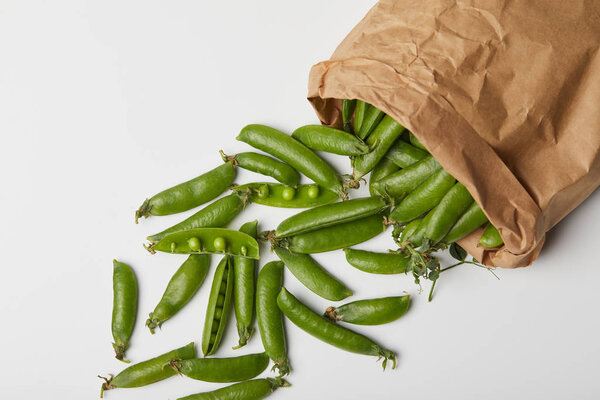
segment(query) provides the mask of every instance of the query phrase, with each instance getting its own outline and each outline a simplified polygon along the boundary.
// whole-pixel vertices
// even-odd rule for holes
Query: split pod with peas
[[[233,293],[234,274],[230,256],[225,256],[218,265],[215,271],[207,308],[202,339],[202,351],[205,356],[211,355],[217,350],[226,327]]]
[[[234,165],[244,169],[264,175],[272,177],[283,184],[294,187],[298,185],[300,177],[298,172],[289,165],[274,159],[268,156],[252,152],[239,153],[232,156],[228,156],[222,151],[220,151],[221,156],[225,162],[233,162]]]
[[[253,378],[261,373],[267,368],[269,361],[269,357],[264,353],[257,353],[237,357],[221,358],[197,358],[182,360],[174,360],[170,362],[170,366],[178,373],[193,379],[209,382],[225,383],[242,381]]]
[[[327,204],[337,200],[339,198],[337,194],[328,190],[321,188],[317,185],[311,184],[298,185],[296,188],[274,183],[259,182],[257,183],[251,183],[237,186],[231,189],[237,192],[244,192],[249,191],[249,195],[252,202],[273,207],[290,208],[308,208]]]
[[[288,382],[280,378],[268,378],[251,380],[238,383],[219,389],[209,392],[200,393],[177,399],[179,400],[258,400],[263,399],[280,387],[286,387],[291,385]]]
[[[136,318],[138,289],[137,288],[137,281],[132,269],[129,265],[113,260],[113,302],[112,321],[111,325],[113,338],[113,348],[116,354],[116,358],[122,361],[129,362],[124,359],[125,352],[128,347],[130,338],[133,330]]]
[[[389,323],[399,318],[405,314],[409,306],[410,298],[409,294],[404,296],[398,296],[360,300],[345,304],[338,307],[327,307],[324,317],[334,322],[340,321],[360,325],[377,325]]]

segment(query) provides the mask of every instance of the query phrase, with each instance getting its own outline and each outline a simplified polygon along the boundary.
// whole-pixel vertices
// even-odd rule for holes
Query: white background
[[[139,313],[128,357],[137,362],[200,339],[212,271],[197,296],[153,337],[144,327],[146,316],[158,302],[169,279],[185,256],[151,255],[142,248],[143,239],[191,214],[152,218],[133,225],[133,212],[146,197],[219,165],[218,149],[231,153],[249,149],[234,138],[246,123],[265,123],[289,132],[302,124],[319,122],[305,98],[309,67],[326,58],[375,1],[265,1],[241,2],[159,1],[0,1],[0,191],[2,275],[0,282],[0,394],[6,399],[95,399],[101,382],[95,375],[119,372],[125,365],[113,358],[110,329],[113,257],[133,265],[140,285]],[[320,255],[316,258],[355,291],[355,299],[397,294],[407,289],[414,297],[412,308],[404,318],[385,326],[356,328],[399,354],[399,368],[383,373],[374,358],[347,353],[326,345],[288,324],[289,354],[293,368],[290,387],[276,392],[272,399],[439,399],[590,399],[599,397],[600,322],[598,316],[600,269],[597,245],[600,232],[600,193],[595,193],[550,233],[541,256],[530,268],[497,271],[500,281],[481,268],[463,266],[441,277],[434,302],[428,304],[408,276],[378,276],[366,274],[347,265],[341,252]],[[221,386],[176,377],[144,388],[106,392],[107,399],[171,399]],[[252,206],[231,224],[235,229],[243,222],[259,217],[262,229],[271,229],[292,211]],[[285,285],[309,305],[321,311],[331,303],[313,295],[287,273]],[[236,342],[236,330],[230,328],[217,355],[231,355],[262,350],[257,335],[244,350],[229,350]],[[359,247],[383,250],[393,245],[387,234]],[[349,171],[347,159],[327,157],[339,171]],[[265,179],[250,173],[239,173],[238,182]],[[265,247],[263,262],[274,259]]]

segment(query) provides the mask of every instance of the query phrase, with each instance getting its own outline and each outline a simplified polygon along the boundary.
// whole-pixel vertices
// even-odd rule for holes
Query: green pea
[[[188,240],[188,245],[191,251],[199,251],[200,249],[200,242],[198,238],[194,237],[193,237],[189,239]]]
[[[282,192],[282,196],[283,200],[289,201],[292,200],[295,194],[295,190],[294,189],[290,187],[285,187]]]
[[[175,360],[169,365],[177,372],[190,378],[207,382],[215,382],[222,383],[243,381],[254,378],[261,373],[267,368],[269,362],[269,358],[264,352],[235,357],[221,358],[199,358],[184,360]]]
[[[315,185],[313,185],[308,188],[307,194],[310,199],[314,199],[318,197],[319,193],[319,187]]]
[[[217,299],[217,307],[223,307],[225,300],[225,296],[223,294],[219,294],[218,298]]]
[[[220,319],[221,319],[223,313],[223,309],[220,307],[216,307],[215,310],[214,314],[214,318],[219,320]]]
[[[404,296],[399,296],[360,300],[345,304],[338,307],[329,307],[323,316],[334,322],[339,321],[361,325],[376,325],[385,324],[396,320],[405,314],[409,306],[410,298],[409,294]]]
[[[225,238],[221,237],[216,237],[218,238],[215,238],[213,243],[214,247],[217,251],[224,251],[226,247],[226,242]]]
[[[233,268],[231,268],[231,257],[225,256],[216,268],[213,280],[206,313],[202,341],[202,351],[205,356],[213,355],[220,343],[226,327],[231,306],[231,301],[233,294]],[[222,308],[218,304],[220,295],[224,298]],[[218,327],[215,332],[214,326]],[[223,294],[223,287],[225,290]]]
[[[347,262],[354,267],[365,272],[377,274],[399,274],[405,272],[407,264],[410,259],[409,256],[393,253],[380,253],[348,248],[344,250]]]
[[[268,378],[264,379],[258,379],[241,382],[222,388],[209,392],[200,393],[188,396],[177,400],[236,400],[240,399],[247,400],[259,400],[264,398],[280,387],[290,386],[288,382],[280,378]]]
[[[115,352],[115,357],[119,360],[127,362],[124,358],[125,352],[129,345],[129,341],[133,330],[136,318],[138,294],[137,281],[134,273],[129,265],[113,260],[113,304],[111,328],[114,341],[112,345]]]
[[[273,207],[292,208],[309,208],[326,204],[331,203],[339,199],[339,196],[335,193],[313,184],[308,184],[298,185],[295,189],[278,183],[259,183],[251,183],[237,186],[232,188],[234,191],[245,192],[251,190],[251,201],[255,203]],[[268,196],[261,198],[259,195],[261,186],[266,186],[268,189]],[[284,198],[284,192],[288,192],[290,189],[295,192],[291,198],[288,197]],[[314,195],[314,186],[318,188],[316,198]],[[312,192],[311,196],[308,192]]]
[[[267,185],[261,185],[258,190],[257,193],[257,197],[261,199],[266,199],[269,195],[269,186]]]
[[[241,257],[233,257],[234,281],[234,306],[239,339],[238,344],[235,348],[239,348],[245,345],[252,335],[254,330],[253,326],[254,312],[255,296],[256,262],[252,259]],[[257,234],[258,221],[255,220],[244,224],[240,227],[240,231],[256,238]]]

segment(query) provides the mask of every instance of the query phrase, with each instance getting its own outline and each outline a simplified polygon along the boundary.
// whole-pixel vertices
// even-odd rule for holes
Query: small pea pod
[[[368,103],[365,102],[361,100],[357,100],[354,112],[354,133],[356,134],[361,131],[360,130],[368,108]]]
[[[372,170],[385,155],[392,145],[405,129],[392,118],[389,116],[385,116],[367,139],[366,143],[373,150],[365,155],[356,157],[353,161],[353,176],[356,181]]]
[[[158,242],[168,234],[181,231],[199,228],[219,228],[228,225],[244,208],[249,198],[249,194],[243,191],[239,191],[219,199],[200,210],[185,220],[161,232],[147,237],[150,242]]]
[[[347,133],[352,133],[352,125],[351,121],[354,111],[356,104],[356,100],[342,99],[342,117],[344,129]]]
[[[386,177],[374,184],[374,189],[377,194],[382,195],[387,195],[398,199],[411,192],[422,183],[441,168],[440,164],[432,157],[428,156],[422,160],[397,172]]]
[[[175,375],[176,373],[173,369],[168,367],[169,363],[173,360],[186,359],[194,358],[196,356],[193,342],[185,346],[171,351],[154,358],[132,365],[125,369],[115,376],[108,378],[99,377],[106,381],[102,384],[100,397],[103,397],[103,391],[119,388],[131,388],[145,386],[165,379]]]
[[[391,253],[382,253],[346,248],[344,251],[347,262],[352,266],[364,272],[376,274],[398,274],[406,272],[406,267],[410,257],[401,254]]]
[[[339,301],[352,295],[352,291],[314,260],[310,255],[293,253],[288,250],[280,248],[275,248],[276,254],[283,262],[289,271],[305,286],[314,293],[326,299],[333,301]]]
[[[306,125],[297,129],[292,133],[292,137],[305,145],[310,149],[322,151],[334,154],[349,156],[355,156],[365,154],[369,152],[369,147],[361,140],[355,136],[347,132],[326,126],[318,125]]]
[[[333,202],[339,198],[337,194],[313,184],[304,185],[300,185],[296,188],[294,188],[280,184],[262,182],[264,183],[251,183],[234,187],[233,190],[242,192],[250,190],[250,198],[253,203],[274,207],[287,208],[309,208]]]
[[[237,139],[274,156],[287,163],[316,183],[325,188],[339,195],[343,195],[344,191],[341,183],[334,169],[325,161],[310,149],[288,135],[273,128],[262,125],[253,124],[255,125],[248,125],[242,129]]]
[[[400,139],[398,139],[391,147],[386,154],[386,158],[390,160],[396,165],[401,168],[406,168],[418,162],[430,155],[426,152]]]
[[[269,361],[269,357],[264,353],[255,353],[236,357],[222,358],[196,358],[184,360],[175,360],[171,361],[170,366],[178,373],[193,379],[208,382],[226,383],[243,381],[254,378],[261,373],[267,368]]]
[[[234,275],[230,256],[225,256],[216,268],[213,280],[206,313],[202,341],[202,351],[205,357],[211,355],[217,350],[226,327],[233,293]]]
[[[169,282],[165,291],[160,301],[153,311],[149,315],[146,325],[152,334],[157,327],[161,327],[164,322],[172,317],[187,304],[196,293],[206,278],[210,264],[210,256],[205,254],[191,254],[175,273]]]
[[[275,237],[286,237],[316,230],[341,223],[353,221],[362,218],[382,212],[390,206],[380,197],[365,197],[334,203],[313,208],[301,212],[286,219],[280,223],[275,232]]]
[[[385,324],[397,320],[405,314],[409,307],[410,299],[408,294],[403,296],[398,296],[361,300],[348,303],[338,307],[328,307],[324,316],[333,322],[340,321],[360,325],[376,325]]]
[[[178,254],[222,254],[259,259],[259,249],[258,244],[254,238],[242,232],[220,228],[198,228],[185,231],[176,232],[167,235],[158,242],[150,244],[147,248],[149,252],[153,253],[157,251]]]
[[[317,314],[303,304],[283,287],[280,292],[277,298],[277,304],[286,317],[301,329],[315,337],[331,345],[347,351],[360,354],[376,356],[380,358],[384,358],[383,366],[384,370],[389,359],[393,362],[392,370],[394,369],[396,360],[395,355],[392,351],[384,349],[367,337],[338,325]]]
[[[486,227],[479,241],[480,245],[490,248],[501,247],[504,243],[502,238],[498,230],[490,222]]]
[[[385,115],[382,111],[372,105],[368,105],[366,112],[361,125],[360,130],[357,135],[360,139],[365,140],[373,131]]]
[[[396,172],[400,169],[394,162],[389,159],[384,157],[377,165],[372,171],[370,176],[369,183],[369,191],[372,196],[378,195],[374,187],[378,181]]]
[[[442,240],[444,243],[451,243],[460,240],[489,221],[477,203],[473,201],[468,209],[467,209]]]
[[[425,236],[431,244],[435,244],[444,238],[451,228],[472,203],[473,199],[467,189],[460,183],[456,183],[446,194],[434,211],[430,221],[426,228]]]
[[[427,151],[426,147],[420,142],[412,132],[410,132],[410,141],[412,145],[416,147],[425,151]]]
[[[289,362],[287,355],[285,335],[282,315],[277,305],[277,296],[282,287],[283,279],[283,272],[284,264],[280,261],[272,261],[263,266],[258,276],[256,294],[256,302],[257,320],[261,339],[266,353],[275,364],[274,369],[278,369],[280,377],[289,374],[290,369]]]
[[[408,238],[415,234],[421,224],[423,218],[417,218],[412,221],[408,224],[406,225],[402,231],[400,238],[400,242],[408,242]]]
[[[235,312],[239,341],[237,348],[244,346],[251,336],[254,330],[252,326],[254,314],[256,262],[252,259],[241,257],[233,257],[234,283],[234,298]],[[257,227],[258,221],[255,220],[244,224],[239,230],[256,239],[257,235]]]
[[[124,359],[125,352],[129,345],[129,341],[135,324],[137,309],[138,292],[137,281],[134,273],[129,265],[113,260],[113,304],[111,328],[114,341],[112,345],[117,359],[126,362],[130,362]]]
[[[280,378],[268,378],[251,380],[238,383],[209,392],[200,393],[177,399],[179,400],[262,400],[278,388],[290,386],[288,382]]]
[[[294,187],[298,185],[300,177],[298,172],[294,168],[289,165],[262,154],[251,152],[245,152],[236,154],[232,156],[228,156],[221,150],[220,152],[221,156],[225,162],[233,161],[233,165],[254,172],[271,177],[285,185]]]
[[[135,212],[135,221],[142,217],[169,215],[186,211],[196,207],[215,198],[225,191],[233,182],[235,176],[235,172],[232,162],[228,162],[198,177],[165,190],[144,201],[143,205]]]

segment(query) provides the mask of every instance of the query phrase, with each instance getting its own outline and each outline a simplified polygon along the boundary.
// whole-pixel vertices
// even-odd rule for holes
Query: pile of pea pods
[[[315,253],[343,250],[349,265],[367,273],[378,274],[412,273],[417,284],[423,279],[432,280],[430,299],[436,282],[443,271],[465,263],[480,265],[477,260],[467,260],[467,253],[454,242],[486,225],[479,244],[490,247],[503,245],[501,237],[463,185],[446,172],[414,135],[376,107],[359,100],[342,100],[343,130],[317,125],[302,126],[289,135],[264,125],[248,125],[242,129],[237,139],[267,154],[248,152],[231,155],[221,153],[224,163],[198,177],[163,191],[145,200],[135,214],[135,219],[179,213],[212,202],[185,220],[163,231],[147,237],[146,249],[152,253],[188,254],[187,258],[170,280],[160,301],[149,315],[146,324],[151,333],[171,318],[191,300],[207,277],[212,255],[221,257],[214,273],[200,347],[204,357],[198,359],[194,343],[130,366],[116,375],[103,378],[101,396],[106,390],[140,387],[177,375],[208,382],[232,383],[215,391],[195,394],[182,398],[188,400],[213,399],[262,399],[278,388],[290,386],[284,378],[291,371],[285,340],[284,317],[306,332],[327,343],[347,351],[378,357],[386,369],[389,361],[395,369],[395,354],[371,339],[340,324],[378,325],[393,322],[409,309],[410,295],[358,300],[317,312],[306,306],[283,286],[283,273],[286,268],[313,294],[337,302],[352,296],[352,291],[310,256]],[[115,260],[113,268],[113,298],[112,331],[116,358],[126,362],[126,356],[137,312],[137,282],[132,267]],[[259,232],[258,221],[249,221],[236,230],[225,228],[250,202],[266,206],[306,209],[282,221],[274,230]],[[240,349],[252,338],[255,319],[265,352],[225,358],[212,357],[218,350],[231,312],[235,313]],[[365,251],[351,247],[382,234],[390,225],[397,249],[380,252]],[[315,150],[351,157],[352,175],[340,176]],[[238,185],[234,183],[237,167],[274,178],[279,183],[255,182]],[[260,240],[269,242],[279,261],[268,262],[257,271]],[[369,197],[349,199],[349,195],[370,172]],[[443,269],[435,254],[446,249],[459,262]],[[277,377],[254,379],[268,367],[272,360]],[[315,183],[300,184],[300,172]],[[219,198],[228,189],[231,193]]]

